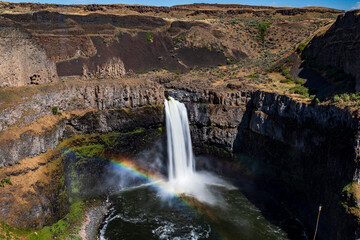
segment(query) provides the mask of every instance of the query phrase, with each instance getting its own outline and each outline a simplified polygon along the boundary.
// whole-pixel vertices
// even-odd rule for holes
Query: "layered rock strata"
[[[11,165],[24,158],[35,156],[49,149],[54,149],[64,137],[64,132],[68,122],[73,117],[64,112],[73,110],[87,110],[91,109],[104,111],[109,109],[132,108],[148,105],[155,105],[163,103],[163,87],[146,82],[140,83],[128,84],[109,82],[103,82],[100,84],[87,82],[87,85],[77,84],[62,84],[50,87],[46,87],[46,92],[40,91],[31,96],[26,97],[27,101],[21,101],[21,103],[5,102],[2,104],[3,110],[0,114],[1,143],[0,144],[0,166],[4,166]],[[115,130],[106,122],[110,120],[116,121],[116,118],[109,116],[104,113],[96,116],[101,126],[98,131],[105,132]],[[60,115],[58,117],[50,117],[40,120],[39,119],[50,114]],[[37,124],[43,126],[36,127],[27,125],[38,120]],[[122,123],[118,118],[118,123],[111,123],[117,126]],[[91,131],[85,132],[83,130],[78,133],[90,133]],[[48,127],[46,131],[43,131],[42,127]],[[65,115],[61,116],[63,111]]]
[[[0,17],[0,69],[1,75],[0,84],[0,88],[5,87],[10,87],[27,85],[32,84],[39,84],[58,81],[58,77],[56,69],[55,63],[48,58],[44,49],[36,43],[28,33],[19,25],[12,22],[11,20]]]
[[[28,131],[21,134],[19,138],[11,140],[1,139],[1,152],[0,157],[3,165],[16,164],[9,167],[3,167],[0,172],[0,178],[9,177],[14,185],[5,188],[0,194],[0,220],[13,226],[24,228],[36,228],[51,224],[55,222],[67,212],[67,199],[70,183],[66,183],[66,176],[71,173],[65,171],[70,166],[64,166],[63,159],[59,157],[62,153],[61,149],[51,150],[57,147],[61,140],[69,138],[76,134],[119,132],[127,132],[139,129],[158,128],[163,122],[163,106],[145,106],[134,108],[122,109],[94,110],[76,111],[60,117],[45,117],[30,126],[34,128],[43,127],[40,132]],[[43,124],[52,120],[52,126],[47,127]],[[82,169],[89,172],[95,169]]]

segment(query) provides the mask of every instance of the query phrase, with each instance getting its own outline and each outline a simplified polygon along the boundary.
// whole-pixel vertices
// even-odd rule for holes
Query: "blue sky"
[[[244,4],[255,5],[278,6],[291,6],[295,7],[314,6],[321,6],[339,9],[345,10],[349,10],[357,8],[360,8],[360,1],[348,0],[296,0],[298,1],[290,0],[229,0],[202,0],[198,1],[190,0],[175,0],[171,1],[167,0],[106,0],[6,0],[12,2],[34,2],[47,3],[70,4],[91,4],[95,3],[100,4],[113,4],[117,3],[126,4],[141,4],[159,6],[170,6],[180,4],[187,4],[199,2],[208,3],[220,3],[218,4],[227,3]]]

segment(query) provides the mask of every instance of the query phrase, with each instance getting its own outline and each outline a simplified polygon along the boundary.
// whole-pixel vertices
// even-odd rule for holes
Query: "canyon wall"
[[[18,163],[10,167],[4,167],[0,173],[0,178],[10,177],[13,185],[2,190],[0,194],[0,220],[13,226],[24,228],[36,228],[52,224],[65,215],[68,207],[68,197],[74,197],[71,188],[72,184],[68,178],[74,178],[73,172],[76,165],[80,173],[76,173],[73,182],[79,182],[81,176],[91,173],[93,184],[88,186],[90,190],[98,185],[104,186],[104,182],[94,182],[94,176],[104,174],[99,172],[106,163],[100,164],[89,160],[82,163],[82,165],[71,163],[70,153],[65,153],[64,157],[60,157],[66,150],[67,145],[61,146],[54,151],[49,150],[57,148],[61,140],[67,139],[74,135],[78,135],[94,133],[123,132],[129,132],[140,129],[156,129],[163,124],[164,118],[163,105],[150,106],[146,106],[123,109],[91,110],[61,118],[51,127],[44,129],[41,133],[27,132],[21,135],[21,138],[7,142],[2,139],[1,144],[1,159],[5,161],[4,165]],[[135,145],[139,142],[131,142],[126,146]],[[85,192],[76,193],[85,195]]]
[[[59,84],[42,88],[37,92],[31,96],[27,96],[28,100],[20,103],[14,102],[11,97],[8,102],[3,102],[0,106],[3,110],[0,114],[0,128],[1,132],[0,155],[0,166],[12,165],[21,159],[34,156],[44,152],[48,149],[54,149],[64,137],[64,133],[66,125],[66,121],[70,121],[77,114],[64,116],[60,115],[62,111],[83,110],[104,110],[124,108],[132,108],[147,105],[155,105],[163,103],[163,90],[162,86],[145,82],[130,84],[103,81],[102,84],[87,82],[87,84]],[[97,131],[107,132],[113,130],[109,125],[118,126],[121,122],[117,123],[107,124],[108,120],[113,118],[103,115],[95,117],[100,119],[103,125],[99,126]],[[42,117],[51,114],[59,115],[61,116],[41,120],[40,122],[36,122]],[[32,121],[36,125],[42,125],[37,127],[32,126],[27,127]]]
[[[44,83],[58,81],[58,75],[57,75],[55,63],[48,58],[44,49],[36,43],[28,32],[19,25],[11,21],[11,20],[0,17],[0,69],[1,75],[0,84],[0,88],[5,87],[24,86],[22,85],[34,84],[38,85]]]
[[[325,32],[320,33],[311,40],[304,52],[304,57],[312,57],[319,64],[325,66],[330,66],[338,68],[351,75],[356,78],[356,91],[360,91],[360,71],[359,67],[360,61],[360,43],[358,39],[360,35],[360,10],[353,10],[339,16],[334,24]]]
[[[354,239],[358,234],[357,217],[349,213],[340,203],[348,201],[343,196],[343,190],[346,185],[359,178],[359,145],[358,122],[357,116],[345,110],[333,106],[307,102],[293,99],[287,96],[262,91],[208,92],[175,91],[168,93],[185,102],[188,108],[193,142],[197,149],[222,149],[246,166],[248,170],[254,173],[260,186],[269,191],[278,199],[282,199],[295,215],[301,219],[310,230],[315,228],[315,221],[319,205],[323,205],[322,218],[319,230],[319,236],[323,239]],[[241,157],[244,153],[250,157],[244,161]],[[342,219],[341,225],[337,219]]]
[[[183,88],[167,92],[187,105],[194,146],[198,149],[222,149],[240,162],[254,174],[258,182],[270,191],[277,198],[283,200],[286,204],[306,225],[309,229],[313,229],[319,203],[323,205],[323,217],[318,234],[324,239],[352,239],[357,233],[356,216],[346,212],[339,203],[348,201],[342,197],[342,190],[349,183],[359,178],[358,164],[359,152],[358,118],[350,112],[333,106],[293,99],[287,96],[257,90],[201,89],[194,90]],[[118,81],[106,80],[100,82],[84,81],[88,84],[70,82],[44,85],[32,88],[32,95],[23,96],[21,102],[5,101],[0,106],[3,110],[1,114],[0,156],[1,164],[7,172],[4,176],[17,176],[16,163],[31,162],[25,158],[33,159],[40,154],[55,148],[63,140],[76,134],[101,133],[116,131],[129,131],[139,128],[156,127],[163,124],[163,111],[164,87],[154,82],[133,80],[122,83]],[[29,216],[22,221],[14,219],[10,223],[16,226],[41,226],[52,221],[49,216],[55,212],[45,204],[57,200],[45,194],[39,206],[30,196],[25,206],[37,206],[36,220]],[[244,162],[237,156],[243,154],[250,156],[251,161]],[[4,212],[9,214],[9,203],[3,206]],[[52,115],[54,105],[60,114]],[[336,223],[339,218],[343,219],[342,224]],[[6,198],[11,195],[1,195]],[[27,174],[32,173],[29,169]]]
[[[154,83],[130,81],[124,83],[113,81],[91,82],[90,80],[82,83],[60,83],[29,87],[25,89],[16,89],[12,92],[4,89],[2,93],[9,94],[0,105],[2,111],[1,115],[0,148],[0,179],[10,177],[13,185],[2,190],[0,194],[0,220],[13,226],[24,228],[37,228],[54,223],[66,214],[68,210],[68,195],[70,183],[67,183],[67,169],[69,164],[64,164],[64,160],[60,157],[63,153],[61,147],[57,148],[62,141],[76,135],[96,133],[123,132],[129,132],[140,129],[157,128],[162,125],[164,115],[162,105],[157,105],[163,103],[163,87]],[[17,102],[15,96],[19,97]]]

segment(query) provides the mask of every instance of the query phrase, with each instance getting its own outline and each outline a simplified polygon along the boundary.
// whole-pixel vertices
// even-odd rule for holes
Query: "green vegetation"
[[[296,85],[296,86],[289,89],[290,93],[293,93],[298,94],[304,97],[308,98],[310,97],[309,93],[309,89],[305,87],[300,85]]]
[[[5,179],[1,179],[0,183],[0,187],[4,188],[6,185],[12,185],[12,181],[11,183],[10,178],[3,178]]]
[[[88,158],[92,158],[97,156],[101,156],[104,153],[105,149],[104,145],[100,144],[94,144],[90,145],[85,145],[73,148],[72,150],[76,153],[76,157],[79,159],[75,164],[76,166],[80,166],[85,163],[88,159]]]
[[[23,239],[32,233],[31,230],[20,229],[12,227],[8,225],[3,222],[0,222],[0,239],[5,240],[18,240]]]
[[[255,78],[259,77],[258,76],[254,74],[251,74],[244,77],[248,78],[252,78],[251,79]]]
[[[300,84],[300,85],[304,84],[304,80],[302,78],[299,78],[295,79],[295,84]]]
[[[226,61],[227,65],[228,65],[232,64],[236,62],[236,59],[232,57],[226,56]]]
[[[271,25],[273,23],[269,22],[262,22],[258,24],[258,30],[260,35],[260,39],[263,43],[265,38],[265,37],[267,33],[267,27]]]
[[[313,98],[316,96],[310,95],[309,89],[304,86],[303,87],[304,81],[304,80],[300,78],[298,78],[294,79],[290,74],[290,71],[283,64],[279,66],[278,66],[275,68],[269,70],[270,72],[277,71],[281,73],[285,78],[280,80],[281,83],[294,84],[296,84],[296,86],[290,88],[289,91],[290,93],[294,94],[298,94],[306,98]]]
[[[284,68],[281,69],[281,74],[286,77],[286,79],[290,80],[291,82],[293,78],[292,77],[290,74],[290,71],[288,69]]]
[[[52,107],[52,111],[53,115],[57,115],[58,113],[58,108],[59,107],[56,106]]]
[[[138,70],[140,71],[136,71],[136,74],[140,75],[141,74],[146,74],[150,72],[150,70]]]
[[[60,117],[61,113],[61,111],[60,113],[57,106],[53,106],[55,107],[52,107],[52,111],[53,115],[59,115]]]
[[[351,102],[356,102],[357,105],[360,105],[360,93],[341,93],[343,94],[338,94],[333,96],[332,101],[334,103],[344,102],[348,102],[353,101]]]
[[[347,213],[350,209],[351,208],[355,207],[355,208],[359,209],[359,205],[358,207],[355,203],[355,206],[354,203],[358,202],[359,192],[359,186],[357,183],[357,181],[354,181],[347,184],[347,185],[343,187],[341,195],[342,195],[343,201],[341,202],[342,206],[346,209]]]
[[[30,235],[29,239],[35,240],[58,239],[74,239],[78,238],[77,233],[79,232],[79,228],[83,219],[83,215],[85,206],[84,202],[80,200],[75,201],[70,207],[70,211],[65,217],[61,219],[56,223],[51,226],[44,227],[39,231],[37,231]]]
[[[299,53],[302,53],[309,42],[309,40],[307,40],[299,44],[297,48],[296,47],[296,51]]]
[[[153,35],[154,37],[153,33],[147,32],[145,34],[146,41],[151,42],[153,41]]]
[[[82,239],[76,234],[79,232],[84,216],[84,211],[86,207],[84,202],[80,200],[76,200],[73,204],[71,204],[69,213],[64,217],[54,224],[50,226],[47,226],[39,230],[32,230],[15,228],[8,225],[0,221],[0,239],[9,240],[29,239],[32,240],[42,240],[57,239],[61,240],[70,239]]]

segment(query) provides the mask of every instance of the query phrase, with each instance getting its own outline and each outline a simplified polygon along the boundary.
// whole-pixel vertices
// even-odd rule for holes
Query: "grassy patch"
[[[307,40],[305,41],[301,43],[300,43],[296,49],[296,50],[298,53],[302,53],[306,47],[309,42],[309,40]]]
[[[252,78],[251,79],[255,78],[259,77],[258,76],[254,74],[251,74],[244,77],[248,78]]]
[[[75,239],[79,238],[78,233],[84,217],[85,203],[81,200],[76,200],[70,207],[70,211],[65,217],[61,219],[53,225],[44,227],[38,230],[32,230],[16,228],[10,226],[0,221],[0,239],[8,240],[23,240],[27,239],[34,240],[69,239]]]
[[[146,32],[145,35],[146,41],[151,42],[153,41],[153,33],[149,32]]]
[[[61,219],[56,223],[51,226],[44,227],[40,230],[35,232],[29,236],[29,239],[36,240],[59,239],[72,239],[77,234],[82,222],[84,217],[84,213],[85,205],[83,201],[78,200],[70,205],[70,211],[65,217]]]
[[[10,178],[3,178],[5,179],[1,179],[0,182],[0,187],[4,188],[6,185],[12,185],[12,181],[11,183]]]
[[[331,103],[350,103],[358,105],[360,105],[360,93],[344,93],[340,94],[334,95],[331,101],[333,102]]]
[[[300,85],[296,85],[296,86],[289,89],[289,92],[292,93],[298,94],[304,97],[308,98],[310,97],[309,93],[309,89],[305,87]]]

